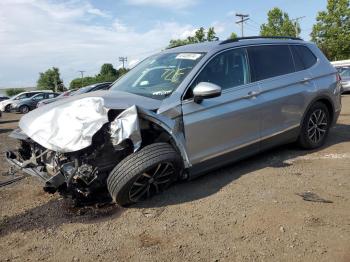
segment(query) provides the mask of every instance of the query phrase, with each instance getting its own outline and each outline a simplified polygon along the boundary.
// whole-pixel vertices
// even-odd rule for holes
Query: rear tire
[[[324,103],[320,102],[315,102],[317,103],[313,104],[307,113],[303,121],[299,137],[298,142],[301,147],[305,149],[314,149],[322,146],[325,142],[328,135],[331,123],[330,113],[327,107]]]
[[[128,156],[119,163],[110,173],[107,182],[108,190],[113,200],[119,205],[124,206],[139,202],[161,192],[177,180],[182,171],[183,167],[182,160],[179,155],[169,143],[154,143],[143,148],[139,151]]]
[[[25,114],[29,112],[30,110],[28,106],[24,105],[20,107],[19,110],[22,114]]]

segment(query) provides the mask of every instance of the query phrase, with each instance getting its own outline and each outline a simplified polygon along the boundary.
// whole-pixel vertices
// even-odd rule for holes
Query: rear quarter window
[[[251,66],[253,78],[254,81],[259,81],[261,80],[278,76],[295,72],[295,70],[292,55],[288,46],[289,45],[267,45],[265,46],[256,46],[248,48],[249,58]]]
[[[299,71],[307,69],[311,67],[317,62],[317,58],[316,57],[308,47],[299,45],[292,45],[291,48],[293,55],[293,56],[295,63],[296,71]]]

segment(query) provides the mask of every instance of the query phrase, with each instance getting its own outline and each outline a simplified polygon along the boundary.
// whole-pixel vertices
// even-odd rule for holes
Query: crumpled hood
[[[134,106],[138,106],[150,110],[155,110],[160,107],[161,101],[156,100],[124,92],[108,91],[98,91],[63,99],[36,109],[23,116],[19,122],[19,126],[26,135],[39,144],[48,149],[64,153],[78,151],[91,145],[93,136],[104,124],[108,122],[108,111],[111,109],[126,109]]]

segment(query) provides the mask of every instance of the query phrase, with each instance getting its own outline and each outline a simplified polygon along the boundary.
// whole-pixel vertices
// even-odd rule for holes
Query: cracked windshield
[[[146,59],[113,85],[111,89],[113,91],[123,91],[139,95],[161,100],[168,96],[180,85],[183,80],[204,55],[203,53],[169,53],[167,54],[162,54],[153,56]]]

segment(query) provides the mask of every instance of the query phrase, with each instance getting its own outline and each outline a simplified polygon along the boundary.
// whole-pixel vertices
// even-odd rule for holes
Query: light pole
[[[83,87],[83,82],[84,72],[86,71],[80,70],[81,71],[77,71],[81,73],[81,87]]]
[[[298,27],[297,27],[299,19],[300,20],[306,18],[306,16],[303,16],[299,17],[296,18],[290,20],[292,21],[296,21],[294,23],[295,33],[295,37],[298,37]]]

